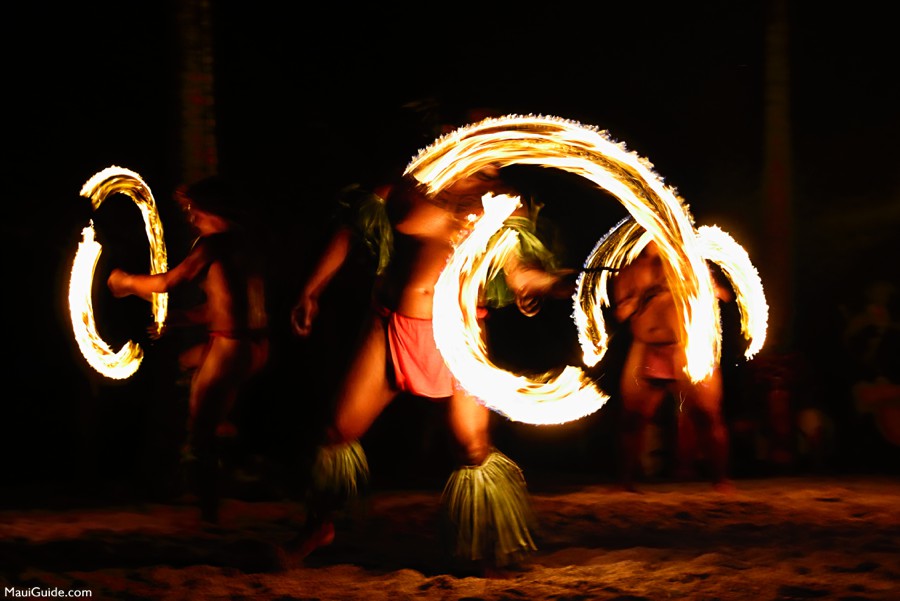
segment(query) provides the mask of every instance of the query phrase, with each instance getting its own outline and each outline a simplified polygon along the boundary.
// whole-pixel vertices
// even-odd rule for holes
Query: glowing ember
[[[595,248],[578,283],[574,315],[586,365],[594,365],[605,352],[607,337],[599,308],[610,304],[606,295],[608,271],[632,259],[649,240],[654,239],[667,266],[674,300],[683,316],[686,334],[687,375],[698,382],[710,374],[719,360],[721,337],[718,307],[705,259],[720,263],[739,290],[748,331],[761,346],[767,312],[751,316],[750,308],[764,298],[747,261],[729,259],[739,245],[700,239],[685,203],[653,173],[652,164],[609,139],[606,131],[555,117],[510,115],[486,120],[459,129],[440,138],[413,158],[405,170],[435,194],[459,178],[469,176],[489,165],[528,164],[556,168],[583,176],[619,199],[634,219],[631,226],[614,228]],[[577,367],[567,366],[556,374],[531,379],[500,370],[488,360],[475,316],[479,287],[495,263],[499,265],[516,241],[513,231],[501,232],[503,220],[515,209],[487,194],[484,215],[476,222],[472,233],[457,246],[437,285],[434,307],[435,339],[452,372],[464,387],[492,409],[518,421],[537,424],[560,423],[587,415],[599,409],[608,398]]]
[[[91,294],[95,268],[102,249],[100,244],[95,241],[93,223],[83,230],[83,238],[74,259],[70,278],[69,295],[69,306],[74,334],[80,349],[89,364],[102,375],[115,379],[125,379],[134,374],[139,367],[143,356],[143,350],[136,344],[129,340],[118,353],[113,352],[98,334],[94,318]],[[82,196],[90,199],[95,210],[112,194],[121,193],[131,197],[141,211],[150,246],[150,273],[159,273],[167,271],[167,256],[162,226],[152,194],[139,175],[129,170],[113,166],[98,172],[85,183],[81,191]],[[167,314],[168,298],[166,293],[152,295],[152,309],[157,332],[161,333]]]

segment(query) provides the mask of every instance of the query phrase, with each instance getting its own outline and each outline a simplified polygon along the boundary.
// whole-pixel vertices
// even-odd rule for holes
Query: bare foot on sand
[[[510,571],[505,569],[494,566],[483,566],[480,576],[486,579],[501,580],[508,580],[514,578],[514,574]]]
[[[286,570],[300,566],[306,557],[318,548],[332,544],[335,537],[335,530],[333,522],[324,522],[319,524],[308,526],[293,539],[278,549],[278,556],[282,569]]]
[[[715,482],[713,485],[713,490],[718,493],[725,495],[732,495],[737,492],[737,488],[731,480],[725,479]]]
[[[643,491],[638,487],[636,483],[630,481],[614,482],[609,488],[609,492],[614,493],[624,493],[643,494]]]
[[[509,564],[499,565],[490,560],[462,560],[458,559],[450,559],[450,563],[447,567],[448,571],[458,578],[474,577],[478,578],[498,580],[508,580],[513,579],[527,572],[529,568],[526,564],[519,562]]]

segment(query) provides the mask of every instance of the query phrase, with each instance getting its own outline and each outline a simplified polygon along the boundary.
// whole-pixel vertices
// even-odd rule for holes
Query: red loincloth
[[[398,387],[402,390],[420,396],[432,398],[442,398],[452,396],[456,382],[435,344],[431,319],[411,318],[392,311],[388,320],[388,336],[390,351]]]
[[[642,365],[642,376],[648,379],[661,380],[673,380],[677,379],[682,375],[676,360],[676,352],[680,348],[676,343],[664,344],[646,345]]]

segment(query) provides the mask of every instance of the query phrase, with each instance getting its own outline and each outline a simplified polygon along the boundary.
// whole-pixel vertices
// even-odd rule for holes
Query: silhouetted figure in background
[[[722,410],[723,389],[721,372],[718,365],[709,377],[698,383],[691,382],[684,372],[686,363],[683,320],[679,315],[666,277],[665,266],[655,244],[652,240],[632,262],[622,267],[612,278],[612,295],[615,318],[621,324],[626,324],[631,341],[624,361],[619,388],[621,407],[620,432],[621,476],[625,487],[633,491],[645,448],[647,430],[665,399],[671,394],[676,403],[679,436],[676,444],[681,468],[691,468],[688,464],[696,457],[694,439],[710,468],[715,488],[727,493],[733,486],[728,476],[729,438]],[[722,299],[730,300],[731,292],[717,285],[717,293]]]
[[[175,197],[198,236],[186,258],[167,272],[156,274],[131,274],[115,268],[109,276],[108,286],[115,297],[134,295],[150,300],[153,293],[165,293],[191,283],[198,284],[206,299],[200,305],[170,316],[169,326],[205,325],[208,339],[185,351],[179,358],[182,369],[191,373],[186,452],[187,469],[192,472],[203,520],[217,523],[220,497],[219,450],[220,439],[233,438],[238,433],[229,418],[243,386],[267,364],[269,349],[265,289],[261,263],[243,225],[245,199],[239,197],[235,189],[218,175],[178,188]]]
[[[858,419],[861,439],[856,441],[874,455],[889,450],[888,446],[875,444],[870,435],[876,433],[876,439],[893,446],[893,457],[897,456],[897,450],[900,446],[900,320],[897,316],[897,286],[888,280],[877,280],[868,284],[865,290],[865,301],[862,309],[849,317],[846,324],[843,339],[852,362],[852,394]],[[873,456],[867,459],[884,464],[886,458]]]

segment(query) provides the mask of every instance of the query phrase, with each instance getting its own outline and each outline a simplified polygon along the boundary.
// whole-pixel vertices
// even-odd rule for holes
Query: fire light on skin
[[[596,245],[585,264],[585,269],[578,281],[578,300],[574,314],[586,364],[593,365],[601,359],[606,349],[607,337],[602,308],[612,306],[608,296],[609,278],[614,272],[637,257],[652,238],[631,219],[625,219],[609,231]],[[741,314],[741,331],[749,344],[745,352],[746,358],[751,358],[762,349],[766,336],[768,308],[761,281],[745,250],[728,234],[716,226],[699,226],[696,234],[703,257],[719,266],[735,291],[735,299]],[[715,318],[714,343],[720,346],[721,332],[717,302],[706,310]],[[670,288],[676,293],[681,284],[678,280],[670,279]]]
[[[459,243],[435,285],[434,310],[434,332],[437,345],[448,365],[463,387],[491,408],[513,420],[534,424],[550,424],[571,421],[592,413],[601,407],[608,399],[578,367],[567,366],[558,374],[545,374],[541,377],[530,378],[514,374],[495,366],[488,357],[477,317],[478,297],[482,285],[518,246],[517,236],[512,229],[503,229],[503,223],[521,203],[518,197],[486,195],[483,199],[484,214],[477,220],[471,233]]]
[[[647,243],[642,241],[642,230],[633,219],[626,219],[618,223],[599,240],[585,262],[584,268],[576,283],[576,301],[573,313],[585,365],[592,366],[598,363],[606,352],[609,338],[602,309],[612,305],[608,292],[611,288],[609,280],[616,271],[636,257]]]
[[[75,256],[70,277],[69,296],[69,306],[74,334],[80,349],[88,363],[101,374],[112,379],[125,379],[137,372],[143,357],[143,350],[130,340],[117,352],[113,352],[97,331],[93,310],[91,294],[95,268],[103,247],[95,239],[95,234],[92,222],[83,232],[83,237]],[[125,168],[113,166],[96,173],[83,185],[80,195],[91,200],[93,209],[97,210],[108,196],[119,193],[129,196],[141,211],[150,247],[150,273],[159,273],[167,271],[167,256],[162,225],[152,193],[139,175]],[[156,332],[161,333],[167,316],[168,294],[153,294],[152,308]]]
[[[459,178],[469,176],[490,165],[501,167],[516,164],[556,168],[585,177],[623,202],[646,241],[655,240],[664,261],[668,263],[674,299],[684,317],[688,376],[697,383],[711,374],[719,359],[721,335],[715,296],[703,253],[708,248],[699,240],[689,210],[675,192],[658,178],[649,162],[609,139],[608,134],[594,127],[550,116],[511,115],[470,124],[439,138],[413,158],[405,170],[435,195]],[[457,246],[436,287],[434,305],[435,340],[450,368],[461,384],[490,408],[517,421],[536,424],[563,423],[597,411],[608,398],[575,366],[567,366],[557,375],[531,379],[500,370],[487,359],[476,316],[478,289],[491,269],[516,242],[512,232],[494,237],[515,206],[499,209],[493,205],[502,197],[484,197],[485,213],[476,222],[471,234]],[[583,309],[608,303],[604,292],[609,273],[598,269],[599,276],[579,277],[573,315],[585,355],[585,365],[593,365],[602,357],[607,341],[599,311]],[[618,233],[591,259],[609,259],[604,268],[620,265],[638,254],[637,228],[629,233]]]

